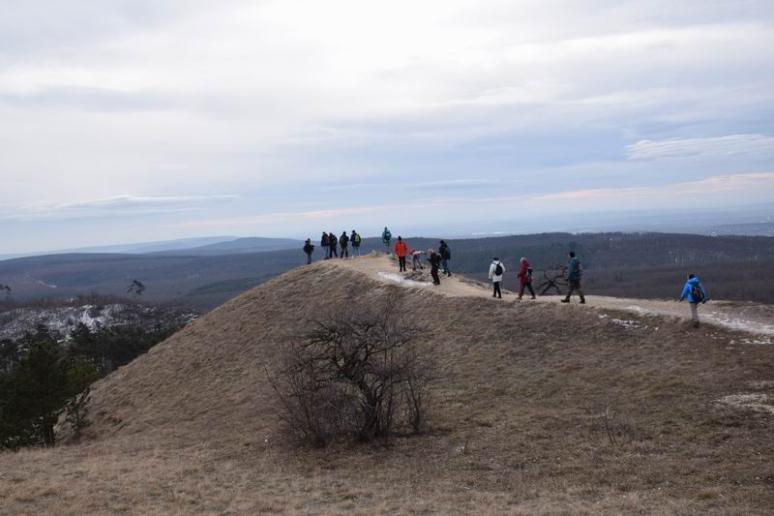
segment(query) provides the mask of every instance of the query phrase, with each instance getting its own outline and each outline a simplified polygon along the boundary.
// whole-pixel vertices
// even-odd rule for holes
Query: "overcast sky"
[[[774,203],[774,4],[769,0],[520,1],[508,0],[341,1],[51,0],[0,1],[0,253],[210,235],[316,236],[324,229],[358,229],[372,235],[388,224],[407,235],[425,228],[447,228],[450,235],[472,227],[481,232],[520,229],[519,220],[599,211],[650,210]]]

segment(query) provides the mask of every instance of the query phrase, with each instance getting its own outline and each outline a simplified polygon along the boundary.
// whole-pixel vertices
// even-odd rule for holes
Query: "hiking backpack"
[[[498,262],[496,265],[494,272],[496,276],[500,276],[504,273],[501,263]]]
[[[694,302],[698,303],[703,302],[705,298],[704,294],[702,290],[698,284],[691,285],[691,296]]]

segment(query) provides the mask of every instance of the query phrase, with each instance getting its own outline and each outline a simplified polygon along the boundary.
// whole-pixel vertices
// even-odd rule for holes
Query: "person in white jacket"
[[[504,266],[497,257],[494,257],[489,269],[489,277],[493,283],[493,297],[502,298],[501,288],[501,284],[505,270]]]

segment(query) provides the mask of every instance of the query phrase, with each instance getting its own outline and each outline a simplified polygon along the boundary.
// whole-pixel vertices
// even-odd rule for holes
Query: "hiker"
[[[312,262],[312,254],[314,250],[315,246],[311,244],[311,239],[306,239],[305,244],[303,247],[303,250],[307,257],[307,265],[311,264]]]
[[[582,271],[580,262],[573,251],[568,253],[569,260],[567,267],[567,277],[569,285],[567,296],[560,301],[564,303],[569,303],[572,295],[576,290],[580,298],[580,304],[585,304],[585,297],[580,283],[581,281]]]
[[[525,256],[520,259],[520,266],[517,274],[520,284],[518,299],[521,300],[523,296],[525,288],[527,288],[531,294],[531,299],[536,299],[535,293],[532,286],[532,269],[529,262],[527,260]]]
[[[438,274],[441,261],[441,256],[432,249],[428,249],[427,254],[428,260],[431,266],[431,275],[433,279],[433,285],[440,285],[440,279]]]
[[[502,281],[505,270],[504,266],[498,257],[494,257],[492,262],[490,265],[488,277],[492,280],[493,284],[493,297],[496,297],[502,300],[501,285]]]
[[[700,324],[698,313],[698,304],[701,303],[703,304],[707,302],[707,297],[705,289],[695,274],[689,274],[686,282],[683,288],[679,301],[687,300],[690,305],[693,327],[698,328]]]
[[[348,248],[349,238],[346,232],[344,230],[339,238],[339,244],[341,249],[341,253],[340,258],[344,259],[349,257]]]
[[[333,232],[329,232],[329,258],[338,257],[337,247],[338,245],[338,240],[336,236]]]
[[[321,247],[323,248],[325,260],[329,258],[329,237],[327,233],[323,231],[320,243]]]
[[[401,236],[398,236],[398,238],[394,248],[395,255],[398,257],[399,265],[399,272],[406,272],[406,257],[408,253],[408,247],[404,241],[403,241]]]
[[[382,239],[383,243],[387,250],[388,255],[389,254],[391,238],[391,233],[387,227],[385,226],[384,230],[382,234]]]
[[[439,253],[441,257],[443,270],[447,277],[451,277],[451,273],[449,269],[449,261],[451,257],[450,248],[444,240],[440,240]]]
[[[409,250],[409,254],[412,258],[412,270],[415,271],[425,269],[421,263],[421,258],[422,252],[418,250]]]
[[[351,234],[351,238],[350,238],[353,250],[353,256],[360,256],[360,252],[361,236],[353,229]]]

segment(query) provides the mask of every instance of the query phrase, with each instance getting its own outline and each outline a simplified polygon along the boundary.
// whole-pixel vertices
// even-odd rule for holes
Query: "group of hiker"
[[[339,258],[349,258],[350,254],[349,249],[351,244],[352,252],[352,257],[356,256],[360,256],[360,248],[362,240],[361,236],[353,229],[349,235],[344,230],[338,238],[334,232],[327,233],[323,232],[321,237],[320,244],[324,253],[324,259]],[[315,246],[311,243],[311,239],[306,239],[303,250],[307,258],[307,264],[311,264]]]
[[[430,272],[434,285],[441,285],[440,272],[448,277],[452,275],[449,264],[451,257],[451,249],[444,240],[440,240],[437,249],[430,248],[424,251],[411,248],[402,237],[398,235],[396,243],[391,248],[392,234],[386,226],[382,233],[382,242],[388,253],[392,251],[398,260],[399,272],[407,272],[407,258],[411,257],[412,271],[424,270],[421,258],[424,254],[430,266]],[[353,229],[350,236],[344,231],[338,239],[333,232],[322,234],[321,245],[325,252],[325,260],[335,257],[349,258],[349,247],[351,243],[353,256],[360,256],[361,236]],[[691,317],[694,327],[699,327],[698,304],[706,303],[708,298],[704,287],[694,274],[689,274],[678,301],[688,301],[691,309]],[[582,305],[586,303],[585,297],[581,284],[582,266],[574,251],[569,251],[566,269],[566,275],[568,290],[561,303],[570,303],[572,295],[577,294]],[[520,257],[519,268],[516,276],[519,281],[518,299],[522,300],[525,290],[531,294],[531,299],[537,299],[532,284],[533,269],[526,257]],[[502,299],[502,283],[506,269],[499,257],[494,257],[489,267],[488,277],[493,285],[492,297]],[[311,263],[314,246],[308,238],[303,249],[307,256],[307,264]],[[340,254],[336,252],[339,246]]]

